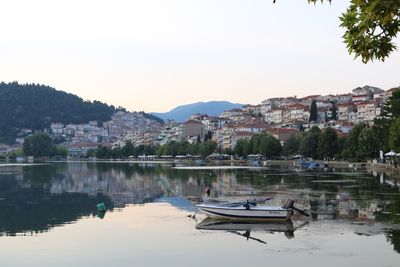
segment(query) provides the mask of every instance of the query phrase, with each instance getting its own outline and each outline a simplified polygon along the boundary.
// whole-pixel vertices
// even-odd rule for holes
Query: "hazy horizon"
[[[97,100],[134,111],[166,112],[180,105],[204,101],[227,101],[235,103],[256,104],[267,98],[282,96],[303,96],[317,94],[333,94],[348,93],[356,87],[367,85],[376,86],[386,90],[399,84],[398,75],[399,51],[394,51],[386,62],[361,63],[360,59],[353,60],[342,41],[343,29],[339,27],[339,15],[347,8],[347,1],[334,1],[330,4],[309,5],[306,1],[273,1],[213,0],[196,1],[192,0],[153,0],[81,1],[19,0],[3,2],[0,23],[4,25],[0,39],[0,80],[7,82],[36,83],[48,85],[60,90],[75,94],[86,100]]]

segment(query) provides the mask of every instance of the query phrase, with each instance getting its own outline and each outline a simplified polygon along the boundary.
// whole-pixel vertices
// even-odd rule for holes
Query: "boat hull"
[[[241,206],[239,207],[231,207],[217,206],[202,204],[195,206],[210,218],[220,219],[243,220],[289,220],[293,212],[293,209],[285,209],[278,207],[270,207],[266,206],[254,207],[247,209]]]

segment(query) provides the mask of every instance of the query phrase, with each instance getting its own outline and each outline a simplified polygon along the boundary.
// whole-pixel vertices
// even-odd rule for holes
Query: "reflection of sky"
[[[400,259],[400,255],[395,253],[383,235],[361,236],[354,234],[354,229],[345,224],[332,227],[331,222],[312,222],[305,228],[295,231],[295,239],[287,239],[283,233],[271,233],[255,232],[251,236],[267,241],[266,245],[226,232],[196,230],[194,221],[186,217],[187,213],[166,203],[149,203],[151,204],[129,206],[118,212],[107,213],[103,220],[93,217],[85,217],[75,224],[55,228],[48,232],[36,236],[0,237],[0,255],[2,266],[119,266],[267,266],[339,266],[396,266]]]

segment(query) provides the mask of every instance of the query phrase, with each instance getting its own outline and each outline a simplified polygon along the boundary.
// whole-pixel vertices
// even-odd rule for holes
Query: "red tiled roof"
[[[245,131],[240,131],[235,133],[237,134],[235,135],[243,137],[246,136],[250,136],[250,137],[254,135],[256,133]]]
[[[201,124],[201,122],[194,120],[189,120],[184,123],[186,124]]]
[[[274,130],[279,133],[298,133],[299,131],[295,129],[291,128],[275,128]]]
[[[282,100],[285,98],[280,97],[276,97],[274,98],[270,98],[267,100]]]
[[[266,129],[271,128],[268,124],[264,123],[247,123],[243,124],[237,124],[235,128],[255,128]]]
[[[352,94],[350,93],[346,93],[348,94],[341,94],[335,95],[339,97],[342,96],[352,96]]]
[[[374,102],[368,101],[364,101],[356,103],[357,106],[369,105],[370,104],[376,104]]]
[[[309,100],[322,96],[320,95],[311,95],[307,96],[299,99],[311,99]]]
[[[294,103],[296,104],[292,104],[288,106],[288,109],[304,109],[308,108],[308,106],[298,103]]]
[[[350,106],[354,107],[357,105],[355,103],[349,102],[347,103],[340,104],[339,103],[338,108],[342,107],[346,107]]]

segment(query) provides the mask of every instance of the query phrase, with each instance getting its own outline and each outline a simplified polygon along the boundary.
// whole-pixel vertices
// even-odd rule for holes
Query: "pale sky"
[[[386,62],[377,62],[366,65],[349,55],[341,37],[345,31],[339,27],[338,16],[346,10],[348,0],[333,0],[332,5],[326,4],[309,5],[306,0],[279,0],[274,5],[271,0],[115,0],[111,1],[93,0],[0,0],[0,81],[45,84],[67,92],[74,93],[86,100],[98,100],[132,110],[165,112],[178,105],[201,101],[218,100],[256,104],[267,98],[281,96],[303,96],[312,94],[347,93],[357,86],[372,85],[386,89],[400,85],[400,52],[394,52]]]

